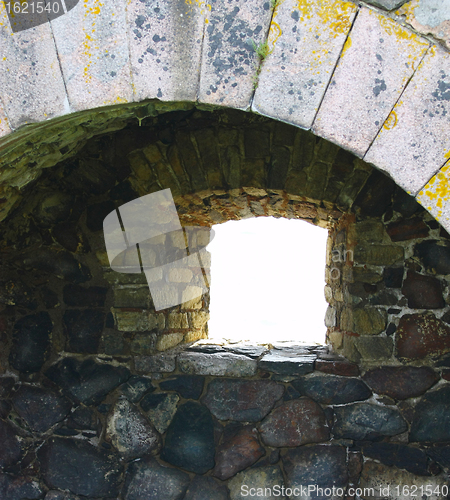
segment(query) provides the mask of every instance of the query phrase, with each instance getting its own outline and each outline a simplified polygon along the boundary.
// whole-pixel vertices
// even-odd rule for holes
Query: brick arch
[[[116,0],[101,5],[95,0],[80,3],[64,16],[32,29],[11,34],[3,2],[0,7],[0,36],[4,49],[0,63],[0,131],[3,154],[1,182],[3,211],[7,212],[19,197],[20,189],[39,176],[39,168],[51,166],[69,153],[77,139],[97,128],[120,128],[121,117],[127,113],[136,113],[138,119],[179,101],[196,103],[201,106],[222,106],[256,112],[307,129],[354,153],[388,174],[436,217],[445,228],[450,229],[447,163],[450,146],[448,134],[448,78],[450,59],[445,49],[394,21],[394,13],[338,0],[280,0],[273,9],[269,2],[237,2],[163,1],[155,9],[143,2],[124,3]],[[40,159],[18,159],[19,145],[28,152],[40,149]],[[64,136],[65,127],[69,122],[74,125],[73,134]],[[146,99],[159,99],[156,105],[147,106]],[[108,108],[122,103],[122,107]]]

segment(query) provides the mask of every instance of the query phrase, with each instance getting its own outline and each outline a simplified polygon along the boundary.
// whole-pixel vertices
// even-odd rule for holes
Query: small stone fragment
[[[228,482],[228,487],[230,491],[230,496],[231,500],[243,500],[248,499],[251,491],[257,492],[256,494],[260,493],[257,498],[275,498],[274,495],[266,496],[264,491],[275,491],[279,488],[280,494],[276,497],[284,500],[288,498],[280,493],[284,484],[283,474],[278,466],[263,466],[249,469],[239,473]]]
[[[177,394],[149,394],[143,398],[140,404],[143,410],[147,413],[148,417],[159,433],[162,434],[166,431],[172,420],[176,412],[178,402],[180,398]]]

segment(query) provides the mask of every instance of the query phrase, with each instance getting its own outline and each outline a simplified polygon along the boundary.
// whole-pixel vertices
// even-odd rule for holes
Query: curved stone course
[[[4,3],[0,4],[0,36],[2,47],[0,63],[0,152],[3,159],[0,165],[0,211],[7,213],[19,198],[18,191],[38,177],[42,168],[52,166],[69,154],[72,144],[105,130],[99,123],[88,131],[85,127],[86,116],[77,113],[123,103],[139,103],[149,98],[169,102],[181,101],[250,110],[308,129],[353,152],[389,174],[397,183],[411,194],[449,230],[450,226],[446,163],[450,149],[448,133],[450,73],[449,55],[438,43],[448,44],[448,2],[444,1],[437,16],[431,0],[348,2],[337,0],[281,0],[274,5],[267,1],[207,2],[187,0],[165,0],[156,6],[149,2],[131,2],[87,0],[79,3],[66,14],[39,26],[12,34]],[[140,120],[155,113],[155,105],[144,103],[131,108],[103,109],[111,127],[121,128],[120,115],[132,112]],[[77,122],[76,139],[63,139],[64,125]],[[37,146],[43,158],[30,164],[30,155]],[[27,153],[27,159],[16,156],[21,146]],[[65,115],[70,121],[51,121]],[[55,124],[60,140],[55,140]]]

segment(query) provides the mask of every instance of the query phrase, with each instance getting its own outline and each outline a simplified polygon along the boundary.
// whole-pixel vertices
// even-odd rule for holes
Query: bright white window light
[[[260,217],[238,221],[231,221],[214,226],[215,238],[207,247],[211,254],[211,285],[210,318],[208,325],[210,339],[263,343],[286,340],[312,344],[324,344],[326,329],[324,319],[327,306],[324,296],[324,285],[327,231],[304,221],[269,217]]]

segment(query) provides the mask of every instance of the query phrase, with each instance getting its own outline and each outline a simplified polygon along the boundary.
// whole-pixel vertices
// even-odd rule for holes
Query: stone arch
[[[254,111],[308,129],[353,152],[387,173],[448,228],[447,159],[450,148],[446,130],[448,119],[447,79],[449,60],[447,52],[432,40],[416,34],[409,25],[427,32],[419,23],[425,16],[414,17],[414,1],[398,10],[386,12],[365,4],[358,5],[338,0],[279,1],[272,7],[270,3],[248,2],[237,5],[223,2],[163,2],[155,11],[142,2],[125,5],[118,0],[102,7],[93,0],[76,6],[65,15],[35,28],[12,34],[4,4],[2,8],[1,36],[6,49],[0,63],[1,87],[0,130],[3,155],[2,190],[11,192],[3,197],[4,211],[13,203],[19,189],[38,175],[37,170],[65,156],[74,139],[60,129],[70,121],[78,123],[77,134],[84,135],[87,111],[124,102],[123,108],[99,111],[114,128],[112,117],[134,112],[132,103],[157,98],[165,102],[188,101]],[[19,143],[41,147],[43,157],[30,172],[27,160],[17,158]],[[136,105],[137,119],[152,113],[162,104]],[[41,136],[44,130],[60,136],[53,144]],[[393,9],[403,3],[372,2]],[[404,26],[397,22],[399,14],[405,14],[407,22]]]

